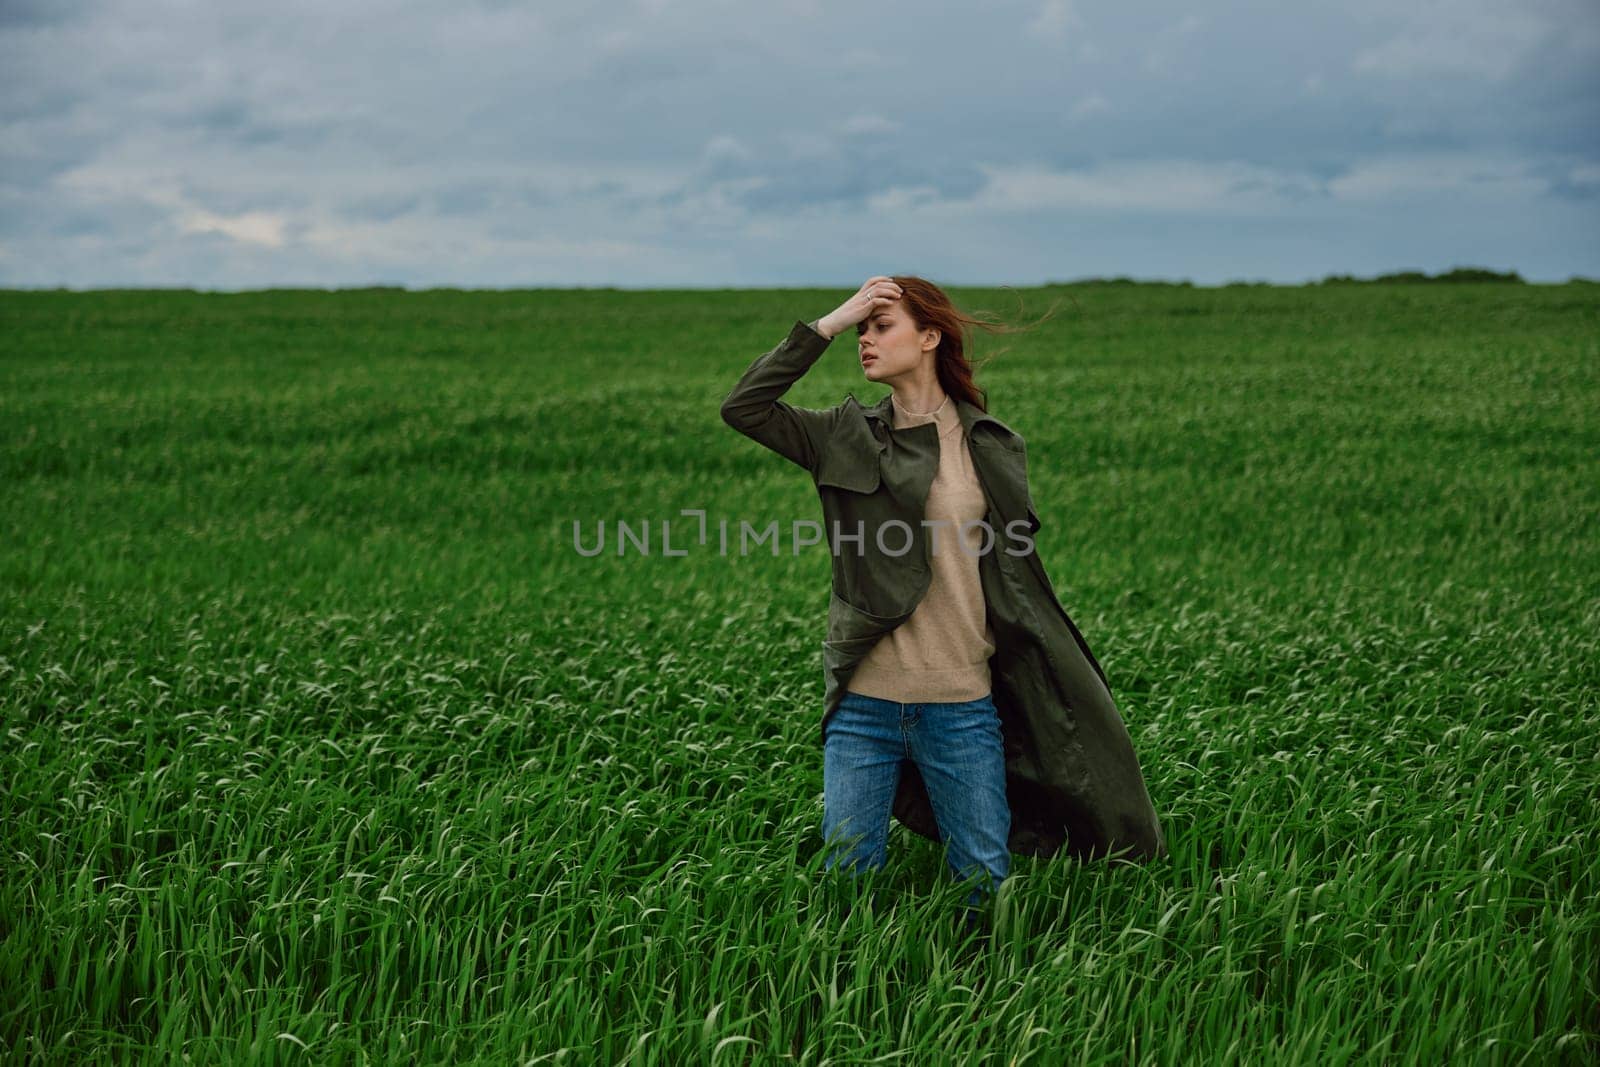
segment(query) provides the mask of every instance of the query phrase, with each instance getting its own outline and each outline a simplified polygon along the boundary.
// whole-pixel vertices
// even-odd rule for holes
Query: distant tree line
[[[1369,279],[1360,279],[1348,274],[1329,274],[1315,284],[1323,285],[1332,284],[1437,283],[1495,282],[1525,284],[1525,280],[1515,271],[1501,273],[1483,268],[1467,267],[1457,267],[1447,272],[1431,275],[1417,271],[1404,271],[1382,274]]]
[[[1317,281],[1301,283],[1307,285],[1448,283],[1504,283],[1527,284],[1525,279],[1516,271],[1500,272],[1478,267],[1458,267],[1433,275],[1418,271],[1398,271],[1361,279],[1349,274],[1330,274]],[[1099,286],[1137,286],[1193,287],[1194,283],[1188,280],[1139,280],[1123,275],[1111,277],[1090,276],[1065,282],[1051,281],[1046,285]],[[1225,283],[1224,287],[1277,287],[1280,283],[1236,280]],[[1596,280],[1574,275],[1568,279],[1569,283],[1587,283]]]

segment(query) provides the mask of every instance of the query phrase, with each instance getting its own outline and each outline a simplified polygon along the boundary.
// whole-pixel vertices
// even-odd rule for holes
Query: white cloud
[[[840,126],[841,132],[850,135],[867,135],[893,132],[901,128],[901,124],[876,114],[857,114],[844,121]]]
[[[1176,55],[1187,46],[1187,39],[1202,28],[1204,21],[1200,16],[1191,12],[1175,22],[1165,26],[1156,34],[1154,41],[1144,54],[1142,65],[1147,72],[1164,73],[1175,64]]]
[[[703,158],[712,163],[728,161],[745,162],[753,158],[751,151],[738,137],[730,134],[719,134],[708,141],[702,153]]]
[[[758,175],[735,178],[724,178],[685,187],[676,198],[647,208],[647,220],[656,224],[708,232],[743,232],[753,218],[743,196],[769,186],[771,178]]]
[[[1275,240],[1312,275],[1330,267],[1328,245],[1305,241],[1307,226],[1345,212],[1333,234],[1376,262],[1387,248],[1420,248],[1419,219],[1433,210],[1451,241],[1517,241],[1564,272],[1598,273],[1593,209],[1600,157],[1580,136],[1595,125],[1600,13],[1594,0],[1437,0],[1418,11],[1377,0],[1272,7],[1255,0],[1090,7],[1076,0],[1029,0],[1000,22],[994,10],[957,7],[925,20],[882,11],[873,23],[839,23],[821,2],[737,8],[723,0],[629,0],[607,8],[565,0],[479,0],[447,9],[413,0],[196,5],[190,0],[103,1],[23,26],[0,18],[0,284],[73,284],[92,279],[233,285],[280,278],[593,280],[825,278],[866,232],[878,247],[915,240],[907,233],[961,233],[963,263],[1056,265],[1045,235],[1064,222],[1077,234],[1101,218],[1119,255],[1170,263],[1233,254],[1242,262]],[[1043,44],[1023,63],[1016,48],[1024,28]],[[1413,143],[1439,148],[1434,155],[1395,155]]]
[[[1484,0],[1420,0],[1394,9],[1402,13],[1407,22],[1393,37],[1356,52],[1350,68],[1358,74],[1404,79],[1457,76],[1501,82],[1521,66],[1525,59],[1556,30],[1546,19],[1522,7]]]
[[[1571,169],[1568,176],[1568,181],[1575,186],[1600,186],[1600,163],[1591,163],[1576,166]]]
[[[248,212],[230,217],[203,211],[187,211],[177,218],[180,232],[185,234],[214,232],[222,234],[236,241],[273,248],[281,247],[284,242],[284,229],[288,220],[283,216],[264,212]]]
[[[839,146],[834,138],[810,131],[788,130],[780,135],[779,140],[785,151],[797,159],[812,159],[833,158],[838,154]]]
[[[1081,15],[1077,12],[1074,0],[1046,0],[1040,6],[1027,28],[1030,34],[1058,39],[1066,37],[1070,31],[1078,29],[1083,23]]]
[[[489,258],[520,257],[532,265],[575,260],[586,266],[597,264],[612,266],[652,252],[648,244],[604,235],[567,237],[554,234],[486,233],[476,228],[457,232],[431,225],[425,220],[405,220],[398,224],[360,225],[329,218],[308,225],[300,236],[304,243],[335,261],[413,262],[423,257],[445,267],[470,265]]]
[[[973,201],[976,210],[1003,213],[1030,213],[1068,210],[1121,211],[1139,213],[1269,213],[1282,210],[1320,192],[1318,181],[1305,175],[1233,161],[1217,163],[1178,159],[1117,161],[1085,169],[1056,170],[1034,166],[981,165],[990,181]]]
[[[1521,161],[1442,153],[1438,154],[1397,156],[1363,162],[1327,182],[1328,192],[1337,199],[1347,201],[1390,201],[1450,193],[1480,196],[1485,198],[1536,197],[1548,191],[1549,182],[1528,173],[1526,164]]]
[[[1076,118],[1086,117],[1110,110],[1110,103],[1107,98],[1097,91],[1095,91],[1075,102],[1070,111],[1071,115]]]
[[[941,197],[938,188],[928,185],[896,186],[870,196],[866,202],[866,210],[876,216],[889,216],[926,205],[935,205]]]

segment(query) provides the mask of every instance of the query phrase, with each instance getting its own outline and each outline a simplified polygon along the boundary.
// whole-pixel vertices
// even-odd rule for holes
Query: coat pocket
[[[903,622],[906,616],[882,616],[864,610],[848,603],[831,589],[825,644],[846,653],[871,646],[877,639]]]

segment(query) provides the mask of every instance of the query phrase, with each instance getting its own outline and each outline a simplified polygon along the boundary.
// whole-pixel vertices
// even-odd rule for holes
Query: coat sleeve
[[[817,360],[831,342],[810,324],[797,320],[786,338],[779,345],[758,357],[747,369],[721,405],[721,417],[731,427],[815,474],[825,440],[837,416],[837,408],[819,410],[795,407],[779,399]]]

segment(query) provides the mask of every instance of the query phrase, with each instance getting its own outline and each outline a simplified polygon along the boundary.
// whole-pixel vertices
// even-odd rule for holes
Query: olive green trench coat
[[[1057,598],[1031,540],[1041,525],[1029,492],[1025,440],[1004,423],[962,399],[957,409],[987,504],[993,547],[979,556],[980,579],[996,648],[989,661],[993,696],[1002,727],[1011,828],[1007,847],[1015,854],[1049,857],[1064,848],[1071,856],[1145,860],[1166,855],[1165,839],[1130,739],[1099,664]],[[931,582],[928,529],[920,522],[939,458],[937,427],[931,423],[894,429],[889,396],[864,407],[851,394],[835,407],[817,410],[794,407],[779,399],[820,357],[831,341],[799,320],[784,341],[752,362],[720,407],[726,424],[811,472],[822,503],[825,542],[832,550],[832,589],[822,650],[825,688],[822,728],[836,710],[856,667],[878,639],[909,618]],[[904,763],[891,811],[908,829],[935,842],[941,839],[924,783],[913,762]],[[893,523],[880,542],[877,531],[884,523]]]

